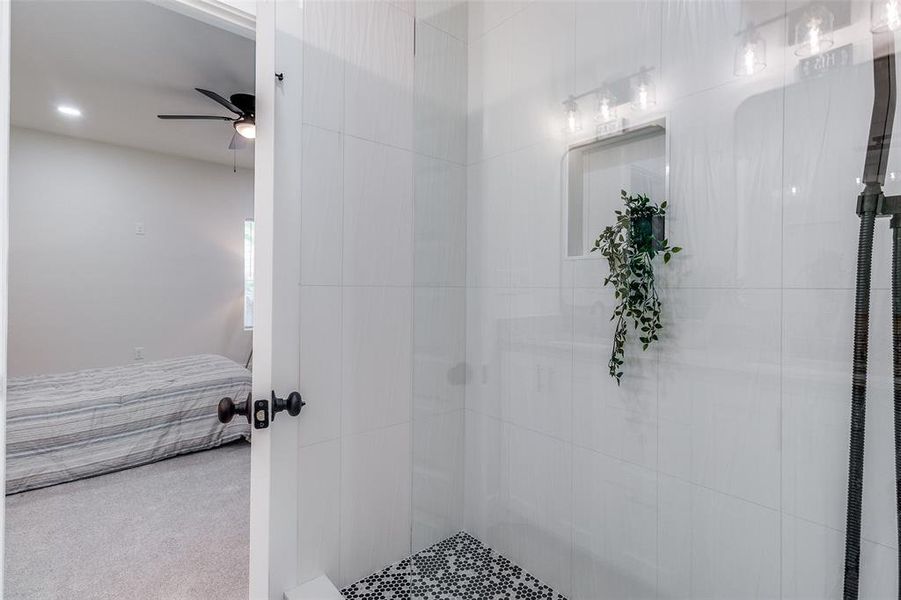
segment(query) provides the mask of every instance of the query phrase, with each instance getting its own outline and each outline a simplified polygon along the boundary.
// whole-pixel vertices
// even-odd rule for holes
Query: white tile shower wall
[[[853,64],[810,78],[801,77],[786,14],[786,2],[713,0],[706,2],[600,1],[488,2],[469,5],[466,244],[466,362],[463,518],[467,530],[576,600],[610,598],[840,598],[847,455],[850,348],[857,220],[854,211],[872,97],[868,3],[851,2],[851,24],[836,31],[836,45],[853,44]],[[601,285],[607,266],[597,258],[563,260],[564,207],[560,183],[564,139],[561,103],[566,97],[638,71],[651,68],[659,99],[650,116],[666,116],[669,135],[668,238],[687,249],[662,271],[665,333],[656,350],[643,354],[633,346],[621,387],[608,377],[613,293]],[[889,598],[896,585],[891,436],[887,226],[880,222],[876,239],[870,370],[862,598]],[[753,22],[767,42],[767,68],[751,79],[733,76],[737,32]],[[901,153],[892,153],[888,190],[901,192]],[[582,103],[583,137],[591,135],[591,98]],[[639,118],[622,98],[625,117]]]
[[[452,1],[427,7],[418,25],[421,52],[413,53],[415,3],[379,0],[327,1],[304,1],[303,186],[301,192],[301,382],[308,405],[300,422],[299,572],[304,581],[326,573],[340,588],[411,553],[412,544],[425,545],[462,529],[463,411],[465,339],[466,83],[466,3]]]
[[[414,4],[417,21],[414,64],[413,125],[414,178],[413,219],[413,284],[412,551],[418,551],[463,530],[464,416],[466,329],[466,241],[467,195],[466,162],[467,142],[467,51],[466,36],[468,3],[459,1],[417,0]]]

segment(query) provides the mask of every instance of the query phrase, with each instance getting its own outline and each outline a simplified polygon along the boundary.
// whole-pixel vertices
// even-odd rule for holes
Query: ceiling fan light
[[[242,118],[234,123],[234,128],[238,134],[247,139],[255,139],[255,123],[253,119],[247,118]]]

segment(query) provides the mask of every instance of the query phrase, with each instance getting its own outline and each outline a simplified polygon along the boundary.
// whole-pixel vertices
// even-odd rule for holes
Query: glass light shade
[[[795,54],[802,57],[816,55],[827,50],[833,46],[834,15],[826,7],[819,5],[814,5],[805,10],[795,28],[795,43],[796,47]]]
[[[235,122],[234,127],[238,134],[247,139],[255,139],[255,122],[251,119],[242,119]]]
[[[576,133],[582,130],[581,113],[577,102],[572,97],[564,102],[565,112],[565,122],[564,131],[568,133]]]
[[[642,72],[632,78],[630,83],[631,91],[631,105],[634,110],[645,111],[656,105],[656,87],[653,80],[648,73]]]
[[[874,33],[892,31],[896,31],[901,29],[901,1],[897,0],[872,0],[871,5],[871,31]]]
[[[607,123],[616,119],[618,115],[617,112],[617,106],[615,97],[610,92],[605,90],[598,95],[597,110],[594,118],[597,123]]]
[[[765,69],[766,65],[766,41],[754,30],[750,30],[742,36],[741,41],[736,49],[734,68],[734,74],[737,76],[751,76]]]

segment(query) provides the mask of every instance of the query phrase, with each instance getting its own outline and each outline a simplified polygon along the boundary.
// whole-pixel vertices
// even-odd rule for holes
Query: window
[[[251,218],[244,221],[244,330],[252,330],[253,326],[254,302],[254,222]]]

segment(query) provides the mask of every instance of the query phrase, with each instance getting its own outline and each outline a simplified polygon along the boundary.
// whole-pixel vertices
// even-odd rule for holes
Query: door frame
[[[5,472],[7,368],[8,273],[8,243],[9,221],[8,207],[9,183],[8,172],[9,156],[10,100],[10,44],[11,22],[11,1],[0,0],[0,482],[5,486],[6,477]],[[0,506],[0,598],[4,589],[5,513],[5,492]]]

